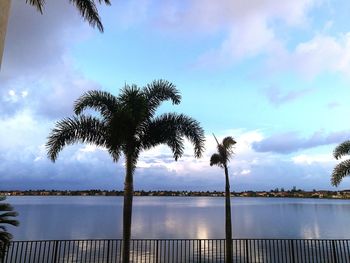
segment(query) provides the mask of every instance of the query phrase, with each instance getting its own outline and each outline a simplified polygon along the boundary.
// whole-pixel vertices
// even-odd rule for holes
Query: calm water
[[[233,237],[238,238],[350,238],[350,200],[287,199],[281,198],[232,198]],[[20,214],[19,218],[21,225],[17,228],[9,228],[14,235],[15,240],[66,239],[121,238],[122,234],[122,197],[9,197],[8,200]],[[132,238],[224,238],[224,199],[208,197],[134,197]]]

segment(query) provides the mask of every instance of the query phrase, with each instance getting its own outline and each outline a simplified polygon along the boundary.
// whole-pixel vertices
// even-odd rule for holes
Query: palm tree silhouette
[[[8,232],[7,231],[6,225],[18,226],[19,222],[13,218],[17,216],[17,212],[13,211],[14,210],[12,206],[10,204],[1,202],[0,205],[0,262],[4,258],[6,250],[7,247],[12,238],[12,235]],[[7,198],[3,196],[0,196],[0,201],[3,201]]]
[[[179,92],[173,84],[164,80],[154,81],[143,88],[139,88],[135,85],[125,85],[118,97],[103,91],[90,91],[81,96],[74,104],[75,116],[58,121],[48,138],[47,146],[49,159],[56,161],[58,154],[66,145],[79,142],[98,145],[106,148],[116,163],[120,156],[124,154],[126,171],[124,189],[123,228],[123,262],[128,263],[129,259],[132,213],[133,187],[133,176],[140,152],[164,143],[169,146],[173,153],[175,160],[182,156],[184,149],[184,136],[194,145],[194,155],[199,158],[204,150],[204,132],[197,121],[182,114],[171,113],[155,116],[156,110],[163,101],[171,100],[173,104],[179,104],[181,99]],[[99,117],[81,114],[87,108],[94,109],[100,113]]]
[[[232,262],[233,258],[232,245],[232,230],[231,213],[230,190],[230,185],[229,180],[228,169],[227,165],[230,159],[233,154],[233,147],[237,142],[230,136],[224,138],[221,144],[218,141],[214,134],[213,135],[217,143],[217,148],[218,152],[212,155],[210,161],[210,166],[216,165],[224,169],[225,175],[225,223],[226,245],[226,257],[225,262]]]
[[[344,160],[335,166],[331,178],[331,184],[334,186],[338,186],[344,177],[350,174],[350,160]],[[349,155],[350,151],[350,141],[348,140],[338,145],[335,149],[333,153],[333,156],[338,160],[342,157],[346,155]]]

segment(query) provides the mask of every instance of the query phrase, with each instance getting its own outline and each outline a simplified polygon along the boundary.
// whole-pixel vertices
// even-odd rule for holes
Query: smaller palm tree
[[[225,173],[225,223],[226,245],[226,258],[225,262],[232,262],[233,258],[232,247],[232,227],[231,214],[230,191],[230,185],[229,180],[228,169],[227,165],[229,161],[233,154],[233,147],[237,142],[230,136],[224,138],[221,144],[218,141],[214,134],[213,135],[217,143],[217,148],[218,152],[212,155],[210,161],[210,166],[216,165],[224,169]]]
[[[18,215],[10,204],[6,203],[0,203],[0,260],[2,260],[5,254],[6,250],[7,247],[12,238],[12,235],[8,232],[7,231],[6,225],[18,226],[19,222],[13,218],[17,216]],[[0,196],[0,201],[3,201],[7,198],[3,196]]]
[[[345,160],[337,164],[333,170],[332,176],[331,179],[331,184],[334,186],[338,186],[344,177],[349,175],[350,173],[350,160]],[[342,157],[350,154],[350,140],[347,140],[336,147],[333,153],[333,156],[338,160]]]
[[[69,0],[69,2],[74,4],[77,8],[84,20],[88,21],[89,24],[94,27],[97,26],[98,29],[102,32],[104,31],[103,26],[95,4],[96,0]],[[36,7],[40,13],[43,13],[43,7],[45,3],[45,0],[26,0],[26,4],[27,3]],[[109,0],[97,0],[100,4],[103,2],[108,5],[110,5],[111,4]]]

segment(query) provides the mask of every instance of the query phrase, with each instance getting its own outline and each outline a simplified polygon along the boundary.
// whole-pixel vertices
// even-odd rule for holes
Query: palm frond
[[[174,104],[179,104],[181,101],[181,96],[175,85],[168,81],[160,79],[161,80],[156,80],[149,84],[144,88],[144,92],[146,96],[149,103],[150,109],[153,113],[162,102],[169,100]]]
[[[10,204],[6,203],[0,203],[0,254],[0,261],[2,260],[5,254],[6,250],[6,248],[10,242],[12,238],[12,235],[8,232],[7,231],[6,225],[11,225],[16,226],[20,225],[18,221],[13,218],[18,215],[14,210],[13,212],[13,208]],[[0,196],[0,201],[4,201],[6,197]]]
[[[42,14],[43,12],[43,7],[45,3],[45,0],[26,0],[26,3],[28,3],[33,6],[36,7],[38,11]]]
[[[118,102],[120,103],[121,109],[132,132],[136,132],[138,126],[142,125],[142,123],[146,121],[150,117],[149,112],[147,99],[140,88],[133,84],[132,86],[127,85],[123,88],[118,98]]]
[[[19,224],[20,223],[16,220],[14,219],[4,218],[0,220],[0,224],[6,224],[14,226],[18,226]],[[17,214],[14,215],[17,216]]]
[[[350,140],[347,140],[340,144],[336,147],[333,153],[333,156],[337,159],[341,158],[342,156],[350,154]]]
[[[335,167],[332,174],[331,180],[331,184],[334,186],[338,186],[344,177],[349,175],[350,173],[350,160],[346,160],[342,162],[341,162],[335,166]]]
[[[121,153],[121,147],[119,145],[121,144],[117,143],[116,145],[112,145],[108,143],[107,144],[107,148],[108,152],[111,156],[112,157],[114,162],[117,162],[119,160]]]
[[[50,134],[47,141],[46,145],[48,156],[52,161],[56,160],[59,152],[63,149],[64,146],[78,142],[94,144],[100,146],[106,146],[106,128],[104,124],[98,119],[94,117],[81,115],[80,116],[69,118],[64,119],[56,123],[55,127]]]
[[[217,166],[222,167],[223,163],[221,157],[218,153],[215,153],[211,156],[210,161],[210,166],[217,165]]]
[[[104,31],[103,25],[102,23],[95,4],[93,0],[68,0],[75,5],[83,18],[85,20],[93,27],[97,27],[101,33]],[[110,2],[105,0],[104,2],[107,4],[110,4]],[[99,4],[103,1],[99,0]]]
[[[232,149],[233,145],[237,144],[236,143],[236,141],[232,138],[234,137],[229,136],[227,137],[225,137],[222,142],[222,144],[229,152]]]
[[[214,133],[213,135],[217,143],[217,153],[220,157],[221,162],[222,166],[227,165],[227,161],[228,163],[233,153],[233,147],[236,142],[231,136],[228,136],[223,139],[222,143],[219,143]]]
[[[0,211],[12,211],[13,209],[13,208],[10,204],[6,203],[0,203]]]
[[[200,157],[204,150],[204,132],[199,123],[193,119],[189,117],[182,114],[168,113],[170,114],[164,114],[156,118],[149,122],[141,139],[142,141],[142,146],[145,150],[155,146],[163,143],[168,145],[171,149],[174,155],[175,160],[182,156],[184,151],[184,143],[183,139],[186,138],[193,144],[194,148],[195,157]]]
[[[89,91],[85,93],[76,100],[74,104],[74,112],[78,115],[82,113],[85,109],[90,108],[100,112],[105,117],[113,114],[118,108],[118,102],[115,96],[108,92],[96,90],[92,90],[94,91]]]
[[[0,246],[2,241],[4,243],[9,243],[13,237],[10,233],[5,230],[4,231],[0,231]],[[1,256],[0,258],[1,260]]]

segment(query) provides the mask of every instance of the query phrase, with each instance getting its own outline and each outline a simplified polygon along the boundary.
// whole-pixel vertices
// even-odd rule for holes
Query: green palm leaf
[[[82,113],[85,109],[90,108],[100,112],[103,116],[109,116],[113,114],[114,112],[118,110],[118,103],[115,97],[111,93],[103,91],[93,90],[94,91],[89,91],[83,94],[74,104],[74,112],[78,115]]]
[[[222,161],[220,154],[216,153],[215,153],[211,156],[210,161],[210,166],[217,165],[217,166],[222,167],[223,163],[223,159]]]
[[[350,152],[350,141],[348,140],[338,145],[335,149],[333,153],[334,156],[337,160],[342,157],[349,154]]]
[[[348,176],[350,173],[350,160],[346,160],[336,165],[333,171],[331,179],[331,182],[333,186],[338,186],[343,178],[346,176]]]
[[[10,204],[6,203],[0,203],[0,261],[2,260],[5,254],[6,250],[7,247],[12,238],[12,235],[8,232],[6,227],[7,225],[18,226],[19,222],[15,219],[14,218],[18,215]],[[0,196],[0,200],[1,202],[5,200],[7,198],[3,196]]]
[[[26,0],[26,3],[28,3],[33,6],[35,6],[40,13],[43,13],[43,6],[45,2],[45,0]]]
[[[145,128],[145,132],[141,140],[143,143],[143,148],[148,149],[156,146],[160,144],[167,144],[173,152],[175,160],[176,160],[182,156],[184,152],[184,142],[183,138],[187,138],[194,146],[194,153],[196,157],[201,157],[201,155],[204,150],[204,132],[199,123],[195,120],[189,117],[182,114],[168,113],[169,114],[164,114],[156,118],[149,122]]]
[[[171,100],[173,104],[179,104],[181,101],[181,96],[176,88],[176,86],[170,82],[160,79],[161,80],[156,80],[149,84],[144,88],[144,92],[146,96],[149,103],[150,109],[152,113],[159,107],[162,102],[169,100]]]
[[[103,33],[104,29],[94,0],[69,0],[69,2],[75,5],[83,18],[85,20],[93,27],[97,26],[96,27]],[[36,7],[40,13],[43,13],[43,7],[45,3],[45,0],[26,0],[26,3],[28,3],[31,5]],[[111,4],[109,0],[98,0],[99,4],[106,3],[104,4],[109,5]]]
[[[56,128],[54,128],[48,138],[46,146],[48,150],[48,155],[51,160],[54,161],[57,159],[58,154],[66,145],[73,144],[78,142],[98,145],[99,146],[106,146],[106,137],[104,136],[106,132],[106,128],[102,122],[98,119],[94,117],[81,115],[81,116],[63,119],[63,120],[56,123]]]

